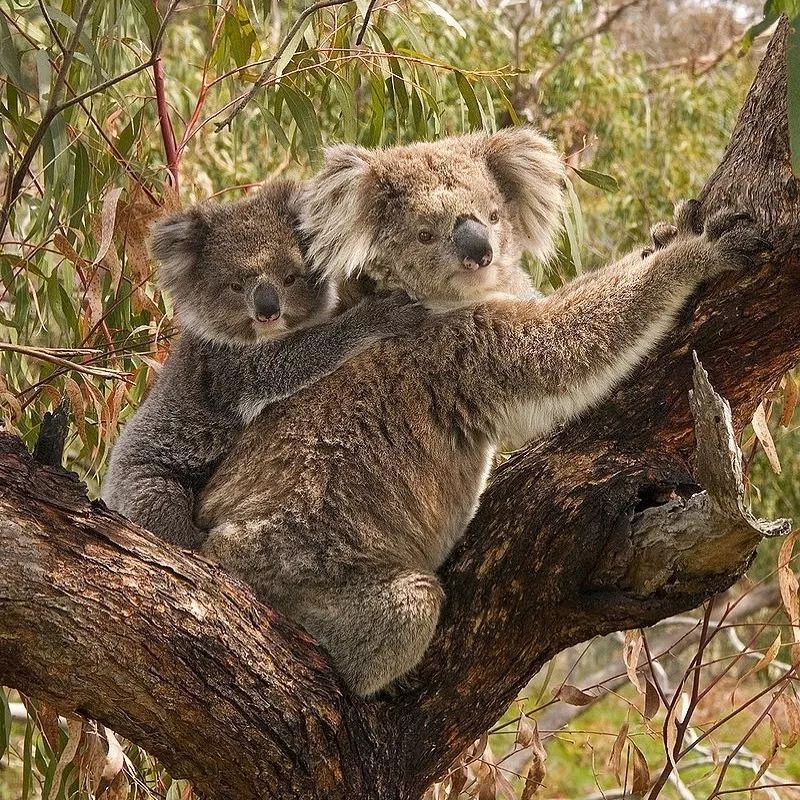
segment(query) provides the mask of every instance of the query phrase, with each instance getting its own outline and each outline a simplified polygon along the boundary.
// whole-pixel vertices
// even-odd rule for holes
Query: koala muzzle
[[[266,322],[273,321],[279,318],[281,311],[279,298],[274,288],[267,284],[257,284],[253,294],[254,315],[256,320],[260,322]]]
[[[489,232],[487,227],[473,218],[467,217],[458,218],[452,234],[452,238],[464,267],[469,270],[476,270],[487,266],[492,262],[493,252],[489,238]]]

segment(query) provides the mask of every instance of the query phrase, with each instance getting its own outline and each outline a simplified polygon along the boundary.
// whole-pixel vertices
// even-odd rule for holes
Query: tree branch
[[[541,665],[558,652],[591,636],[645,625],[695,606],[728,586],[746,567],[759,534],[730,489],[735,459],[725,482],[699,458],[690,466],[696,438],[688,401],[693,350],[697,350],[715,388],[730,401],[732,431],[738,435],[769,388],[800,358],[796,321],[800,307],[800,193],[789,167],[784,60],[785,25],[781,26],[768,50],[724,158],[701,196],[707,209],[730,203],[753,212],[774,235],[772,262],[749,276],[721,279],[699,291],[662,347],[600,408],[513,457],[497,472],[465,537],[441,573],[448,601],[437,634],[419,670],[420,687],[392,701],[360,701],[348,696],[323,654],[297,627],[257,603],[248,590],[199,557],[173,550],[87,499],[75,477],[34,463],[16,439],[0,435],[0,680],[67,712],[77,710],[96,718],[159,757],[174,776],[190,778],[201,792],[215,798],[268,798],[417,800],[430,782],[493,723]],[[665,531],[653,522],[662,517],[724,521],[720,533],[731,546],[723,553],[694,531],[686,549],[676,554],[678,522]],[[707,442],[723,430],[712,413]],[[707,496],[696,484],[708,481]]]

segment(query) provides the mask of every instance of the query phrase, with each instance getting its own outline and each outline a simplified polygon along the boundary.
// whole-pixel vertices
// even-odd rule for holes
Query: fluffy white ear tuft
[[[173,294],[173,299],[177,301],[191,275],[204,246],[209,229],[208,221],[199,207],[194,208],[169,216],[156,222],[152,227],[150,232],[149,247],[152,258],[159,263],[158,283],[161,288]]]
[[[372,176],[369,151],[363,148],[347,145],[339,145],[326,149],[323,167],[305,186],[301,201],[300,228],[308,243],[308,256],[317,269],[325,276],[339,280],[357,273],[371,260],[374,251],[373,236],[369,212],[369,199],[372,193]]]
[[[561,222],[565,168],[552,142],[530,127],[522,126],[503,130],[486,138],[481,137],[475,144],[476,155],[482,157],[514,214],[524,247],[540,260],[546,260],[553,256],[555,235]]]

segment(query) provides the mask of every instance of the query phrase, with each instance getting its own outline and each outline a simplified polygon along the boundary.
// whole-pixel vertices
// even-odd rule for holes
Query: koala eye
[[[245,290],[242,284],[238,282],[232,282],[230,285],[230,289],[234,292],[241,293]]]
[[[298,275],[293,273],[286,276],[283,282],[286,287],[293,285],[296,282]]]
[[[497,223],[499,220],[500,216],[498,210],[493,210],[495,211],[492,211],[489,218],[491,223]]]
[[[423,243],[430,243],[433,239],[433,233],[428,230],[424,229],[419,231],[418,236],[418,240]]]

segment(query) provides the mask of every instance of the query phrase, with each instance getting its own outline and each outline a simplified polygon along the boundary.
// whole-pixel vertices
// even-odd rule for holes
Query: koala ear
[[[359,272],[370,260],[374,249],[369,210],[370,197],[374,194],[375,177],[371,169],[370,152],[363,148],[345,145],[327,148],[322,169],[306,184],[301,198],[300,228],[308,244],[308,256],[316,268],[327,277],[343,279]]]
[[[482,157],[512,211],[525,248],[538,258],[545,260],[552,256],[554,247],[554,236],[560,225],[565,175],[564,166],[552,142],[531,128],[525,126],[505,129],[491,136],[479,139],[475,144],[475,154]]]
[[[159,263],[158,283],[160,287],[172,293],[174,301],[184,293],[185,281],[190,278],[204,246],[209,230],[209,222],[203,211],[198,206],[183,212],[172,215],[156,222],[152,227],[150,232],[149,247],[152,258]]]

